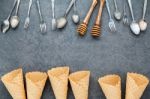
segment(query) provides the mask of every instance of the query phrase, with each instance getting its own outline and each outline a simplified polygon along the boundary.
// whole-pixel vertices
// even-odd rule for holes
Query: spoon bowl
[[[57,28],[60,29],[64,27],[67,23],[66,17],[61,17],[61,18],[57,20]]]
[[[8,21],[7,19],[3,21],[1,25],[1,29],[2,33],[6,33],[10,26],[9,19]]]
[[[140,28],[138,24],[139,23],[133,22],[130,24],[131,31],[136,35],[139,35],[140,33]]]
[[[10,20],[10,23],[12,28],[16,28],[18,25],[20,20],[18,16],[12,16]]]
[[[75,14],[73,14],[72,17],[72,19],[75,24],[79,23],[79,15]]]
[[[141,31],[145,31],[147,28],[147,22],[143,19],[141,20],[140,20],[139,24]]]
[[[115,19],[119,21],[119,19],[120,21],[122,16],[121,12],[117,11],[115,11],[114,14]]]

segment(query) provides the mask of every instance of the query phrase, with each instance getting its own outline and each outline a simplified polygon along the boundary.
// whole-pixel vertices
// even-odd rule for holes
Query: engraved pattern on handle
[[[83,22],[87,24],[88,24],[89,20],[94,9],[97,3],[97,0],[93,0],[92,4],[85,18]]]

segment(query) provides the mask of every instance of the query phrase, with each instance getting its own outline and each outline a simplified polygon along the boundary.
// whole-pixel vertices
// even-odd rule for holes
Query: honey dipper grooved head
[[[87,24],[83,23],[82,23],[78,26],[77,31],[79,34],[79,35],[84,36],[86,31],[87,31]]]
[[[99,30],[101,30],[100,26],[95,24],[92,29],[91,34],[93,37],[99,37],[101,35],[101,31]]]

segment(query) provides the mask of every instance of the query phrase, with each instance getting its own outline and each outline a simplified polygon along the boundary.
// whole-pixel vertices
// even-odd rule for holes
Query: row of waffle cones
[[[14,70],[8,73],[1,77],[1,79],[13,99],[26,99],[26,96],[27,98],[28,99],[41,99],[41,98],[43,91],[47,78],[48,76],[56,99],[67,99],[68,85],[68,79],[70,82],[71,86],[75,99],[88,99],[89,81],[90,75],[90,71],[80,71],[72,73],[69,76],[69,67],[65,66],[66,67],[58,67],[50,69],[47,73],[41,72],[35,71],[37,72],[29,72],[25,74],[26,82],[26,92],[24,86],[23,73],[22,69],[20,69]],[[148,78],[140,74],[133,73],[129,73],[127,74],[126,93],[126,99],[140,99],[143,93],[149,82]],[[98,81],[107,99],[121,99],[121,78],[117,75],[106,75],[108,76],[101,77]],[[27,96],[26,95],[27,92]]]

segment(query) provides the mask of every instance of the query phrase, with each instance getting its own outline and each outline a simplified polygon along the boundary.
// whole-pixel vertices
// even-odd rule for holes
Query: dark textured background
[[[36,8],[35,3],[33,4],[31,12],[31,20],[30,27],[29,31],[25,31],[23,28],[24,21],[27,15],[28,3],[29,0],[21,0],[21,4],[20,8],[19,13],[21,20],[19,27],[15,30],[10,29],[10,31],[6,34],[0,33],[0,76],[1,76],[10,71],[17,68],[22,65],[24,72],[34,71],[32,70],[46,71],[50,68],[56,66],[65,65],[69,65],[71,72],[81,70],[87,69],[91,71],[91,78],[89,92],[89,99],[105,99],[105,98],[96,80],[101,76],[112,73],[119,74],[122,78],[122,92],[123,98],[125,93],[125,80],[127,72],[136,72],[144,74],[150,78],[150,29],[150,25],[148,25],[148,30],[144,33],[137,37],[131,34],[129,28],[123,25],[122,22],[116,22],[116,26],[118,31],[115,33],[110,33],[108,26],[108,16],[107,11],[105,6],[102,19],[102,37],[99,39],[93,39],[90,35],[89,29],[90,30],[97,14],[98,5],[91,18],[89,28],[87,35],[83,38],[79,37],[76,32],[76,27],[71,20],[72,10],[68,17],[69,23],[68,21],[67,27],[62,30],[51,31],[51,0],[41,0],[41,6],[44,17],[47,23],[48,32],[46,35],[42,35],[39,31],[39,21],[38,14]],[[0,0],[0,21],[3,21],[7,16],[12,6],[14,0]],[[93,0],[78,0],[78,4],[77,6],[82,20],[83,19],[92,1]],[[70,1],[71,0],[56,0],[56,16],[57,18],[63,15],[64,12]],[[142,11],[143,0],[133,0],[133,7],[136,19],[137,20],[141,19]],[[48,80],[45,89],[43,93],[42,99],[54,99],[54,96]],[[11,97],[4,86],[0,80],[0,99],[11,99]],[[144,94],[142,99],[146,99],[150,98],[150,84]],[[148,6],[148,12],[147,10],[146,20],[150,23],[150,6]],[[119,7],[122,11],[123,7],[123,0],[118,0]],[[113,0],[109,0],[111,7],[111,11],[114,12],[114,5]],[[68,99],[73,99],[72,92],[70,88],[68,94]],[[148,5],[150,5],[149,0],[148,1]],[[129,9],[127,9],[128,13],[129,15]]]

